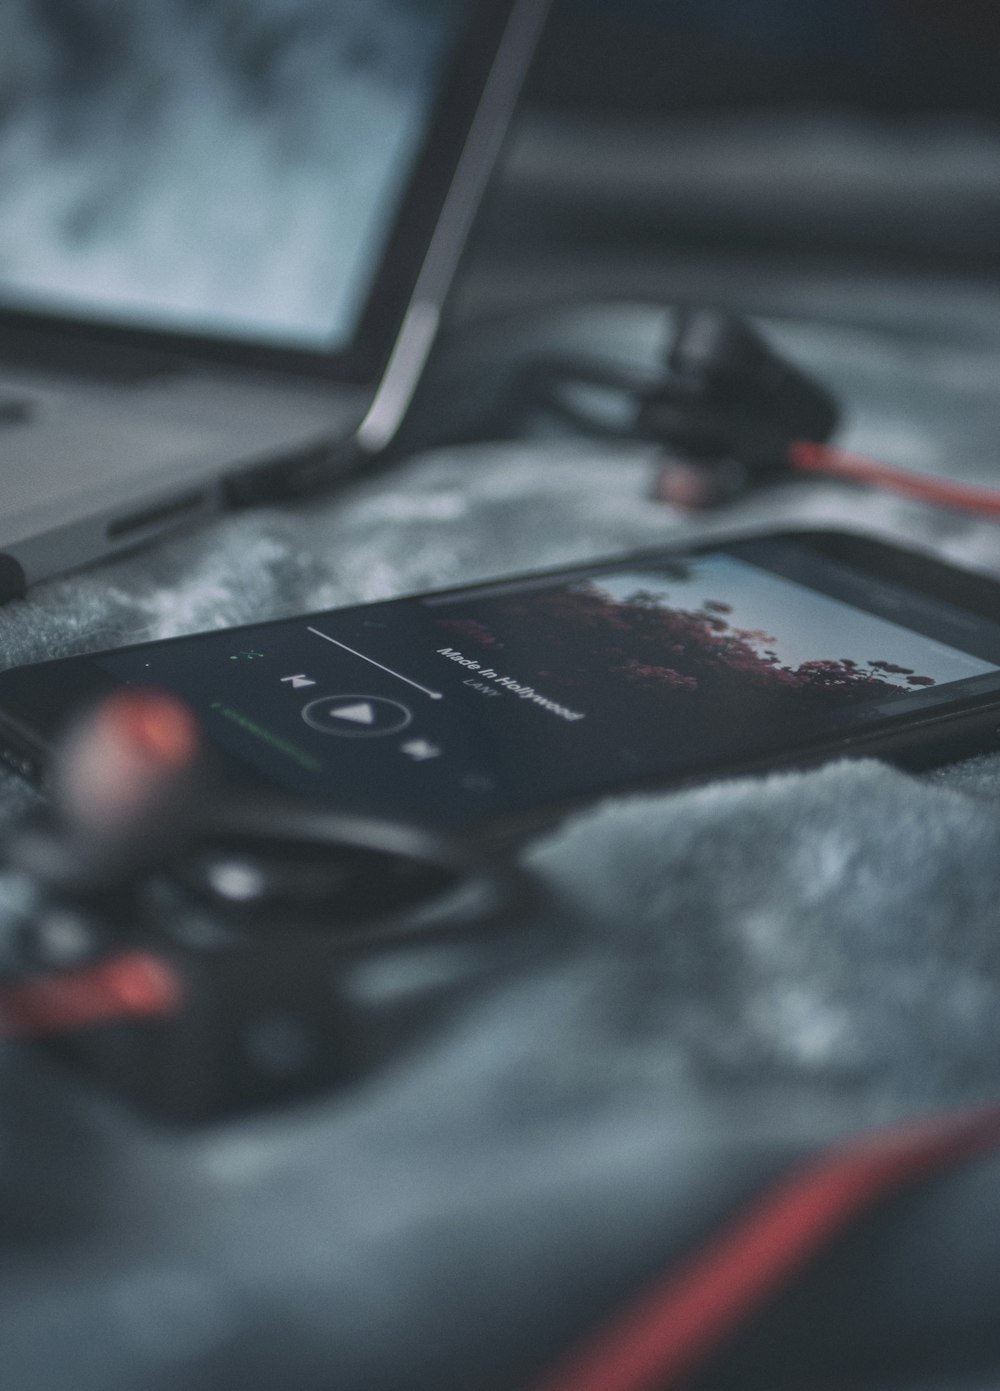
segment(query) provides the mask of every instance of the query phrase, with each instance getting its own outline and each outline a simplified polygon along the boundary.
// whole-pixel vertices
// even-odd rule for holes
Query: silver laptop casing
[[[0,365],[0,601],[18,596],[30,584],[144,543],[233,504],[332,481],[390,443],[410,403],[438,329],[442,307],[544,21],[548,0],[518,0],[513,4],[384,370],[367,386],[223,364],[185,362],[175,369],[120,376],[22,366],[8,357]],[[14,404],[10,419],[3,419],[5,401]]]

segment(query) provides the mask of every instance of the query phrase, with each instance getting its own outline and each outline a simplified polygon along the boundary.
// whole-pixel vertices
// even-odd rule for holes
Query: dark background
[[[465,313],[592,297],[711,301],[755,310],[870,322],[892,319],[884,294],[890,284],[918,296],[934,326],[960,332],[968,320],[954,293],[975,295],[992,281],[1000,254],[999,8],[985,0],[758,0],[558,0],[501,183],[483,226],[475,269],[460,302]]]
[[[929,110],[997,109],[999,100],[995,58],[1000,47],[1000,10],[989,0],[789,0],[559,0],[532,89],[538,102],[584,109],[651,112],[761,108],[796,105],[853,105],[873,111],[918,113]]]

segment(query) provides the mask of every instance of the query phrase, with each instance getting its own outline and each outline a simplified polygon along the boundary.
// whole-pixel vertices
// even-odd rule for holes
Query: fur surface
[[[918,780],[869,761],[655,797],[614,799],[576,818],[532,849],[531,861],[590,924],[589,983],[573,1015],[572,1067],[582,1075],[625,1070],[713,1091],[764,1080],[903,1104],[922,1104],[990,1091],[1000,1075],[1000,958],[994,908],[1000,894],[1000,756],[986,756]],[[319,609],[601,555],[671,540],[689,523],[647,499],[654,461],[644,448],[608,449],[561,444],[440,451],[321,503],[236,515],[127,559],[47,584],[0,612],[3,660],[10,664]],[[931,544],[935,518],[912,504],[821,489],[808,493],[809,521],[879,522],[884,533],[921,527]],[[0,790],[7,819],[34,797],[14,779],[4,776]],[[726,526],[763,522],[752,501]],[[545,1059],[562,1056],[546,1033]]]

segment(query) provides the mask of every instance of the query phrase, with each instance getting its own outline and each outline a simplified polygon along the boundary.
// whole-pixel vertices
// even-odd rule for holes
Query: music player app
[[[904,598],[885,584],[863,587],[849,572],[785,543],[758,541],[682,559],[661,558],[389,602],[133,649],[101,659],[103,667],[122,680],[168,686],[195,706],[211,739],[287,788],[356,811],[442,825],[459,825],[746,758],[898,711],[901,702],[929,705],[997,680],[1000,641],[974,655],[949,639],[961,631],[943,605],[899,622]]]

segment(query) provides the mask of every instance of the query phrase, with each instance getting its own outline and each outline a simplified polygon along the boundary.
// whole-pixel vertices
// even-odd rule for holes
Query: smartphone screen
[[[145,645],[32,669],[66,685],[70,668],[87,664],[117,681],[168,688],[193,705],[212,743],[283,790],[362,813],[457,828],[513,819],[610,793],[789,760],[814,748],[848,748],[871,732],[991,703],[1000,695],[1000,626],[957,601],[949,585],[908,583],[906,554],[877,546],[895,563],[861,567],[808,537],[755,538],[687,554],[658,554]],[[992,597],[1000,588],[975,580]]]

